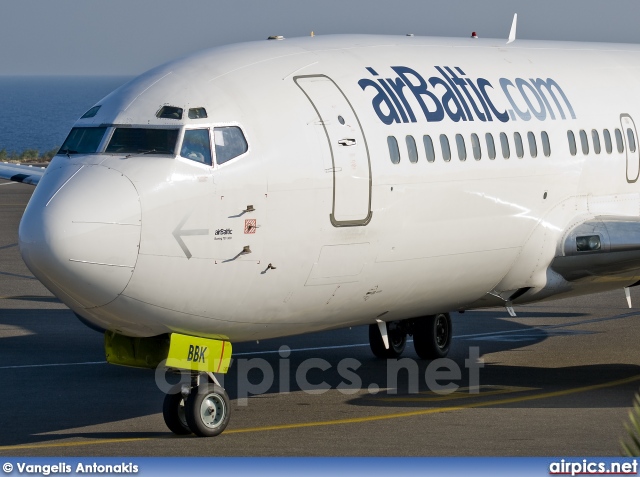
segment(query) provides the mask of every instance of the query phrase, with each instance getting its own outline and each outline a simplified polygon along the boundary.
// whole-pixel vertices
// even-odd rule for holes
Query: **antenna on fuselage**
[[[513,20],[507,44],[511,43],[516,40],[517,17],[517,12],[516,14],[514,14]]]

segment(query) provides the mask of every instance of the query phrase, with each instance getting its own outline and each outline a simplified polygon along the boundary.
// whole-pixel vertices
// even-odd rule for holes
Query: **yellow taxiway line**
[[[455,406],[441,407],[404,412],[354,418],[286,424],[278,425],[226,430],[224,436],[235,434],[283,430],[338,425],[354,424],[401,418],[420,416],[478,408],[511,404],[553,398],[618,386],[634,382],[640,381],[640,374],[630,377],[598,384],[538,394],[463,404]],[[59,443],[48,443],[5,446],[0,446],[0,452],[6,452],[29,449],[43,449],[121,443],[152,440],[159,438],[147,437],[135,438],[109,439],[79,441]]]

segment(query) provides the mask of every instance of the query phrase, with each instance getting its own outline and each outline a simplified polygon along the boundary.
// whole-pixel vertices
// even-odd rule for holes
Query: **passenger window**
[[[423,140],[426,156],[428,162],[434,162],[435,160],[435,155],[433,143],[431,137],[428,135],[423,135]]]
[[[579,134],[580,138],[581,146],[583,154],[585,155],[589,154],[589,147],[587,135],[585,130],[580,130]]]
[[[632,129],[631,128],[627,128],[627,132],[628,146],[629,150],[633,153],[636,151],[636,145],[635,136]]]
[[[487,133],[486,132],[485,137],[487,148],[488,155],[491,160],[494,160],[496,156],[496,151],[495,146],[494,139],[491,133]]]
[[[527,135],[530,153],[530,154],[532,158],[536,158],[537,156],[537,147],[536,140],[535,136],[533,132],[528,132]]]
[[[156,117],[166,119],[174,119],[178,120],[182,119],[183,109],[181,108],[170,106],[164,106],[160,108],[156,114]]]
[[[607,153],[607,154],[611,154],[613,149],[611,136],[609,130],[608,132],[608,128],[603,130],[603,135],[605,143],[605,149]]]
[[[480,141],[477,135],[475,133],[471,135],[471,139],[473,155],[475,160],[480,160],[481,158],[481,148]]]
[[[457,134],[456,137],[456,142],[459,160],[461,161],[465,161],[467,156],[465,142],[463,137],[461,134]]]
[[[218,127],[214,128],[214,139],[216,159],[217,164],[222,164],[230,160],[243,154],[248,151],[248,146],[242,130],[239,127],[233,126],[227,127]]]
[[[546,157],[549,157],[551,153],[550,143],[548,134],[544,131],[542,131],[541,135],[543,147],[543,152]]]
[[[180,156],[197,162],[210,165],[212,164],[210,142],[209,133],[209,129],[194,129],[190,130],[185,130],[181,149]]]
[[[387,140],[390,156],[391,162],[394,164],[398,164],[400,161],[400,154],[398,144],[396,138],[393,136],[388,136]]]
[[[595,128],[592,131],[592,139],[594,151],[597,155],[601,153],[601,146],[598,132]]]
[[[620,153],[624,152],[624,145],[621,130],[619,129],[615,129],[615,135],[616,139],[617,151]]]
[[[575,156],[577,152],[577,149],[574,132],[568,129],[567,134],[569,145],[570,152],[572,156]]]
[[[524,155],[524,151],[522,139],[520,133],[516,132],[514,134],[514,140],[516,148],[516,153],[518,158],[522,158]]]
[[[503,132],[504,133],[500,133],[500,138],[502,153],[504,159],[509,159],[510,155],[510,151],[508,139],[507,135]]]
[[[407,135],[406,137],[406,141],[409,157],[409,161],[412,163],[417,163],[418,159],[418,154],[415,140],[412,135]]]
[[[451,160],[451,153],[448,138],[445,134],[441,134],[440,137],[440,142],[442,151],[443,159],[447,162]]]

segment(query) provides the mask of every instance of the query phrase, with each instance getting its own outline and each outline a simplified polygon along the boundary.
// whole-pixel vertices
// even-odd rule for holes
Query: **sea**
[[[112,76],[0,76],[0,150],[4,149],[8,152],[20,153],[27,149],[36,149],[42,153],[61,146],[75,121],[96,103],[111,92],[131,79],[132,77]]]

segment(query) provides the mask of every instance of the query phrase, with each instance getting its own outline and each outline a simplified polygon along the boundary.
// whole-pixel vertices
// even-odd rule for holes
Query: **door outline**
[[[322,74],[316,74],[312,75],[304,75],[296,76],[292,79],[301,90],[310,102],[322,124],[330,151],[331,157],[333,181],[332,202],[332,210],[330,216],[331,224],[335,227],[365,226],[371,221],[372,215],[371,205],[372,203],[372,175],[370,154],[366,137],[359,118],[352,104],[339,86],[329,76]],[[339,221],[335,218],[336,192],[336,166],[333,148],[329,134],[323,119],[314,102],[302,86],[298,82],[299,79],[305,79],[308,78],[326,78],[332,83],[339,93],[343,96],[355,117],[363,139],[366,154],[369,177],[368,194],[369,192],[368,205],[368,213],[365,218],[358,220]]]
[[[638,135],[634,120],[628,113],[624,113],[620,115],[620,122],[622,130],[623,141],[625,145],[626,167],[626,178],[628,183],[635,183],[640,176],[640,145],[638,142]],[[629,147],[627,134],[626,130],[628,126],[623,125],[623,118],[627,118],[631,123],[634,136],[636,149],[634,153],[631,153]],[[635,159],[638,171],[634,179],[629,178],[630,153],[634,155],[634,157],[630,159]]]

